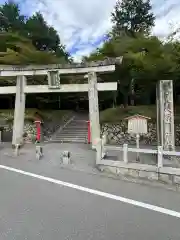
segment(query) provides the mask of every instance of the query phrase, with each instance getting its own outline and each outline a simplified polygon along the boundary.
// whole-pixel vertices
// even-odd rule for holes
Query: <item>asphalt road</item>
[[[92,240],[145,240],[150,240],[154,239],[163,240],[180,240],[180,218],[175,217],[165,214],[111,199],[69,187],[62,186],[61,184],[51,183],[47,181],[0,168],[0,240],[30,240],[34,239],[39,240]],[[164,189],[125,182],[113,179],[81,172],[62,169],[52,166],[45,167],[42,163],[36,164],[32,162],[13,161],[11,160],[5,162],[1,159],[0,164],[9,166],[45,176],[72,183],[85,187],[109,193],[162,207],[180,212],[180,194],[175,192]]]

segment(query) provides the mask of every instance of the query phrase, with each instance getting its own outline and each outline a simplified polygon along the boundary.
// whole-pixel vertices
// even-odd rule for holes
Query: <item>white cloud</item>
[[[180,8],[180,4],[179,0],[163,0],[159,1],[160,5],[159,3],[160,6],[155,7],[154,11],[157,17],[156,21],[156,25],[153,30],[154,34],[158,35],[163,37],[168,35],[173,30],[177,28],[179,24],[180,20],[180,14],[179,16]],[[155,1],[157,0],[153,0]]]
[[[93,0],[89,1],[85,0],[24,0],[21,4],[23,10],[31,14],[37,11],[41,11],[49,25],[53,25],[60,35],[62,41],[66,46],[69,51],[75,50],[75,55],[78,60],[80,56],[90,53],[95,47],[91,45],[97,45],[101,43],[96,43],[97,39],[101,38],[111,27],[110,19],[111,13],[115,5],[116,0]],[[165,36],[171,31],[170,24],[177,26],[180,21],[180,4],[179,0],[152,0],[154,14],[157,16],[156,25],[153,30],[154,33],[160,36]]]
[[[48,24],[53,25],[60,35],[62,41],[66,46],[69,51],[73,51],[75,48],[75,55],[81,56],[86,53],[88,53],[94,49],[91,45],[104,35],[109,29],[111,25],[110,22],[110,16],[116,2],[116,0],[93,0],[89,1],[81,0],[27,0],[21,4],[23,10],[31,14],[36,11],[40,11],[43,15]]]

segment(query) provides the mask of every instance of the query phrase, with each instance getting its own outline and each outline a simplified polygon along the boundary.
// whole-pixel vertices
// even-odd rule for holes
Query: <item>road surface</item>
[[[150,240],[154,239],[163,240],[180,240],[180,194],[169,190],[132,183],[82,172],[63,169],[49,165],[44,165],[43,161],[35,162],[18,161],[13,159],[9,160],[0,159],[0,239],[5,240],[96,240]]]

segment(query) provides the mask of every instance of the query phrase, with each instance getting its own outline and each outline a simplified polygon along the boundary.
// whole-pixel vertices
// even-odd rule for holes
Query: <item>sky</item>
[[[59,33],[61,41],[76,60],[80,59],[82,56],[87,55],[101,45],[105,39],[105,35],[111,27],[111,13],[113,10],[116,3],[116,0],[43,0],[13,0],[20,4],[22,13],[28,16],[32,15],[35,11],[40,11],[43,15],[48,24],[53,26]],[[153,29],[153,33],[161,37],[165,37],[171,32],[173,28],[177,28],[180,21],[180,0],[151,0],[153,11],[156,17],[156,23]],[[6,1],[4,0],[0,0],[0,4]]]

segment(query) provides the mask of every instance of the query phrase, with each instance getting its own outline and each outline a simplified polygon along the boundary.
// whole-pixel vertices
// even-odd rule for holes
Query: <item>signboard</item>
[[[140,133],[141,134],[146,134],[148,132],[147,125],[147,120],[151,118],[140,115],[135,115],[127,118],[125,119],[128,120],[128,133],[132,134],[136,134],[136,146],[138,150],[139,148]],[[140,159],[139,152],[137,152],[136,161],[138,161],[139,163]]]
[[[60,88],[60,76],[58,71],[48,71],[48,82],[49,88],[53,89],[51,88],[55,88],[54,89]]]
[[[133,134],[147,134],[148,130],[147,125],[147,120],[151,118],[140,115],[135,115],[127,118],[125,119],[128,120],[128,133]]]

